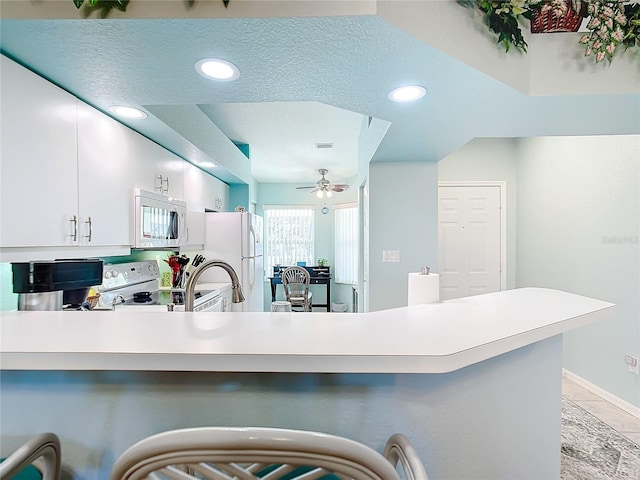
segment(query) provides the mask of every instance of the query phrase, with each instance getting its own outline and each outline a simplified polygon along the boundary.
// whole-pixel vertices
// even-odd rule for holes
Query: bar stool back
[[[395,435],[390,438],[385,451],[387,457],[362,444],[345,438],[317,432],[274,428],[200,427],[163,432],[144,439],[127,449],[117,460],[112,469],[110,480],[139,480],[147,478],[153,473],[153,478],[225,480],[285,479],[334,480],[400,480],[396,465],[403,467],[407,480],[428,480],[425,471],[408,439],[401,435]]]

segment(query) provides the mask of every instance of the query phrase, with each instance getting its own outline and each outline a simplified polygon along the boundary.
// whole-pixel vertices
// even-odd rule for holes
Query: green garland
[[[126,11],[127,6],[131,0],[72,0],[77,9],[80,9],[85,4],[90,10],[98,10],[101,17],[105,19],[114,8],[122,12]],[[192,7],[195,3],[196,0],[187,0],[188,7]],[[222,0],[226,9],[230,0]]]

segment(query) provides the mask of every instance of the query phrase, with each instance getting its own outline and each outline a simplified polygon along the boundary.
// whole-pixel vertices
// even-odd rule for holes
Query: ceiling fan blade
[[[320,169],[319,172],[322,176],[321,179],[316,182],[318,184],[315,186],[300,186],[295,188],[300,189],[312,189],[310,192],[311,194],[320,190],[326,192],[342,192],[350,187],[348,184],[331,184],[330,181],[326,180],[325,175],[329,172],[325,169]]]

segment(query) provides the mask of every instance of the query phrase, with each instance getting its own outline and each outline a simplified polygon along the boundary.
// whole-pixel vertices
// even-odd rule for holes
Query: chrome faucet
[[[121,295],[117,295],[113,298],[112,303],[112,311],[115,311],[117,303],[125,303],[125,298]]]
[[[185,290],[185,311],[190,312],[194,311],[195,293],[195,289],[197,281],[202,274],[208,269],[212,267],[221,267],[227,272],[231,279],[232,287],[232,303],[242,303],[245,299],[238,278],[236,271],[228,263],[218,259],[214,259],[204,263],[191,274],[188,279]]]

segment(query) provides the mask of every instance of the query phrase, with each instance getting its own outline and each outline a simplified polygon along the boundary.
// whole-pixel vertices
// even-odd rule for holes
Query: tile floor
[[[564,376],[563,375],[562,390],[562,394],[568,399],[574,402],[579,406],[593,415],[638,445],[640,445],[640,418],[636,417],[614,405],[587,389]]]

